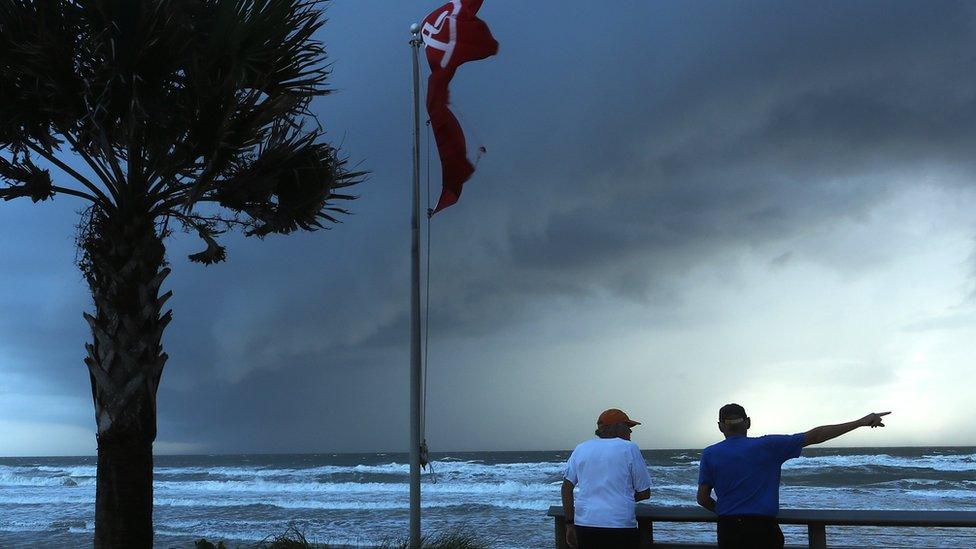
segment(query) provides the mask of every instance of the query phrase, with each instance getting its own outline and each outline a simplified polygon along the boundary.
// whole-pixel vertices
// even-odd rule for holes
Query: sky
[[[618,406],[643,423],[632,438],[643,448],[698,448],[718,440],[717,408],[730,401],[747,407],[755,434],[796,432],[891,409],[886,429],[861,429],[835,442],[841,446],[976,445],[972,408],[976,347],[976,10],[970,2],[657,2],[626,0],[616,2],[487,0],[480,13],[500,43],[498,56],[462,67],[452,85],[452,99],[472,146],[488,149],[458,204],[433,217],[431,236],[427,438],[431,451],[566,449],[591,436],[601,410]],[[408,450],[411,80],[408,26],[437,6],[428,1],[334,0],[320,35],[329,53],[334,93],[312,104],[328,135],[353,162],[372,172],[343,223],[328,231],[258,239],[227,237],[228,261],[208,268],[184,259],[201,245],[187,234],[167,240],[174,319],[163,338],[168,360],[159,391],[157,453],[319,452],[392,452]],[[81,314],[93,306],[76,264],[74,237],[82,203],[62,195],[40,205],[21,200],[0,204],[0,455],[87,455],[95,452],[95,427],[83,344],[91,338]],[[436,195],[439,174],[434,151],[429,184]]]

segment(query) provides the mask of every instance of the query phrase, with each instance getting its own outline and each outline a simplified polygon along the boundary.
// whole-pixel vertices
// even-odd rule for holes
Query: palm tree
[[[86,202],[79,231],[80,267],[93,295],[94,313],[84,313],[94,339],[86,347],[97,428],[98,455],[94,547],[140,548],[152,546],[152,446],[156,433],[156,393],[166,358],[160,339],[172,315],[163,306],[172,293],[159,290],[168,272],[164,243],[175,227],[198,234],[207,247],[188,259],[205,265],[225,260],[225,249],[216,239],[231,228],[257,237],[323,228],[345,212],[336,202],[354,199],[342,190],[361,181],[364,174],[350,171],[336,149],[320,140],[323,131],[309,108],[312,98],[326,94],[325,49],[313,35],[323,24],[320,0],[0,0],[0,198],[28,198],[37,203],[63,194]]]

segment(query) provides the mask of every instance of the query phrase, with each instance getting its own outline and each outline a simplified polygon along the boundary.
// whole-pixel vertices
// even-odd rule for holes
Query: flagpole
[[[420,26],[415,23],[410,26],[413,73],[414,126],[411,231],[411,328],[410,407],[410,524],[409,547],[413,549],[419,549],[421,541],[421,524],[420,505],[421,501],[420,482],[421,467],[420,460],[420,452],[422,437],[420,422],[421,390],[421,368],[420,281],[419,227],[420,207],[420,150],[419,51],[423,42],[420,36]]]

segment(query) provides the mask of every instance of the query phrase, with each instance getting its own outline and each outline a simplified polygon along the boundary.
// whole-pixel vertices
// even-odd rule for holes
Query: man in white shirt
[[[650,479],[646,464],[637,445],[630,441],[631,428],[641,424],[631,419],[620,409],[607,409],[597,419],[596,438],[585,441],[575,448],[568,461],[562,488],[562,500],[567,526],[566,541],[571,549],[637,549],[639,542],[634,503],[650,498]],[[574,499],[574,488],[579,488],[579,494]]]

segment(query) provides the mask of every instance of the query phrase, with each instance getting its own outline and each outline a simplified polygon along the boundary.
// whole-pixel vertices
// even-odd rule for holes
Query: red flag
[[[426,46],[426,54],[431,73],[428,83],[427,108],[442,165],[442,191],[434,213],[454,204],[460,195],[463,183],[469,179],[474,171],[474,167],[467,157],[465,137],[458,121],[449,108],[449,94],[448,87],[458,67],[465,62],[484,59],[498,52],[498,44],[485,23],[476,16],[484,0],[453,0],[434,11],[424,19],[421,32]]]

